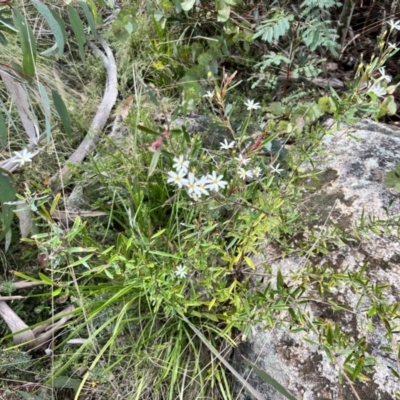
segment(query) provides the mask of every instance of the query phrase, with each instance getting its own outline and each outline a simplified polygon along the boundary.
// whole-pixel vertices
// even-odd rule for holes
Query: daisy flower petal
[[[244,104],[246,105],[248,111],[252,110],[256,110],[260,108],[261,108],[260,104],[255,102],[256,101],[248,99]]]
[[[15,161],[17,161],[20,166],[22,166],[26,163],[31,162],[33,157],[33,153],[30,153],[26,148],[19,152],[14,152],[15,156]]]
[[[218,192],[221,187],[222,189],[229,183],[227,182],[222,180],[223,176],[224,175],[219,175],[218,177],[215,171],[213,171],[212,174],[208,175],[207,180],[208,178],[208,183],[206,187],[208,189]]]

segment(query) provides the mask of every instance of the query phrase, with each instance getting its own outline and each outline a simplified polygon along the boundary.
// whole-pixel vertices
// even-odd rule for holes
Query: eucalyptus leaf
[[[14,216],[12,205],[7,203],[13,202],[16,198],[16,194],[17,192],[9,175],[5,172],[1,172],[0,168],[0,203],[2,212],[0,214],[0,241],[4,238],[6,234],[9,230]]]
[[[52,96],[54,104],[55,107],[60,117],[65,130],[68,135],[71,136],[72,132],[71,124],[67,109],[64,102],[58,92],[54,90],[52,90]]]
[[[57,45],[58,52],[61,57],[64,51],[66,32],[65,31],[65,26],[60,25],[58,21],[55,19],[53,14],[47,6],[38,0],[31,0],[38,11],[44,18],[49,26],[55,38]]]
[[[44,113],[45,118],[46,136],[48,141],[50,141],[51,135],[51,109],[49,97],[47,93],[46,89],[43,84],[40,82],[38,83],[40,95],[40,99],[42,103],[43,115]]]
[[[82,1],[79,1],[79,3],[84,13],[89,25],[91,33],[92,33],[93,37],[97,40],[97,32],[95,20],[86,2]]]
[[[78,43],[79,48],[79,52],[82,62],[85,62],[85,55],[84,46],[86,42],[86,38],[84,30],[84,27],[82,22],[77,11],[73,7],[69,5],[67,8],[68,12],[69,20]]]
[[[37,54],[36,41],[32,30],[29,24],[24,16],[14,7],[13,13],[14,23],[18,31],[20,39],[21,44],[21,48],[23,56],[23,60],[22,64],[24,72],[28,77],[34,77],[36,70],[36,62]]]
[[[8,132],[4,117],[3,116],[3,115],[0,111],[0,146],[4,146],[7,144],[7,140]]]

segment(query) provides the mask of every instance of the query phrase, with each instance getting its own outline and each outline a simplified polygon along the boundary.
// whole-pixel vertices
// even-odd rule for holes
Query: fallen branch
[[[8,305],[5,301],[0,301],[0,316],[2,317],[12,333],[19,332],[13,336],[13,340],[15,344],[20,344],[28,342],[28,345],[30,348],[30,344],[34,342],[35,338],[33,333],[25,323]]]
[[[13,336],[13,340],[16,345],[25,344],[32,350],[37,350],[52,339],[54,337],[54,333],[64,325],[73,316],[74,306],[67,306],[64,310],[53,316],[51,322],[40,325],[32,330],[25,323],[8,305],[5,301],[0,300],[0,316],[2,317],[12,333],[17,333]]]
[[[99,140],[101,131],[103,130],[110,115],[112,109],[116,101],[118,93],[117,84],[117,70],[114,57],[110,48],[103,38],[99,36],[99,42],[104,50],[104,54],[92,41],[87,41],[87,45],[91,48],[93,52],[101,58],[107,73],[107,79],[105,91],[100,105],[97,110],[96,114],[92,121],[87,134],[79,146],[66,162],[67,164],[55,175],[50,180],[50,186],[53,192],[57,192],[71,176],[71,171],[68,164],[80,165],[85,158],[95,147]]]
[[[12,282],[13,289],[23,289],[37,286],[45,284],[42,282],[37,282],[25,281],[21,281],[19,282]],[[0,290],[1,292],[4,288],[4,285],[0,285]]]

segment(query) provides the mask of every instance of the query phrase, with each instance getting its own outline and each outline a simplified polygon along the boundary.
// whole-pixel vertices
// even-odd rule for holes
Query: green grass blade
[[[7,127],[2,113],[0,111],[0,146],[5,146],[7,143]]]
[[[261,393],[249,384],[225,359],[215,348],[204,336],[182,313],[180,316],[190,327],[199,338],[206,346],[219,360],[239,381],[248,391],[250,393],[258,400],[265,400]],[[296,400],[298,399],[293,399]]]
[[[299,400],[293,395],[270,375],[265,371],[260,369],[254,364],[244,357],[242,356],[246,364],[253,368],[254,372],[264,381],[270,385],[289,400]]]

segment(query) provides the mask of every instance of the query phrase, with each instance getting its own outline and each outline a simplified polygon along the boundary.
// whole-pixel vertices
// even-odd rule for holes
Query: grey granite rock
[[[319,216],[316,222],[322,232],[330,228],[333,223],[349,234],[353,241],[347,241],[341,246],[335,246],[328,254],[318,257],[301,257],[294,255],[281,259],[279,249],[268,245],[256,260],[256,264],[268,264],[272,271],[263,284],[275,285],[277,273],[279,269],[287,282],[308,263],[338,271],[357,272],[367,262],[366,275],[371,283],[389,285],[384,295],[387,302],[394,305],[400,303],[400,242],[399,238],[400,194],[383,187],[384,174],[394,168],[400,161],[400,130],[365,120],[350,129],[338,131],[325,138],[323,146],[327,153],[315,160],[324,171],[319,177],[320,185],[318,190],[304,199],[304,212]],[[303,332],[291,333],[287,327],[278,327],[265,330],[261,324],[256,326],[246,342],[235,351],[235,365],[245,377],[251,371],[242,364],[240,355],[244,355],[275,378],[301,400],[352,400],[356,398],[348,383],[344,380],[341,385],[338,381],[339,366],[329,362],[323,348],[304,341],[304,336],[318,342],[317,334]],[[385,335],[385,325],[376,316],[372,320],[373,328],[372,332],[366,327],[366,313],[371,305],[368,294],[361,299],[348,282],[332,288],[327,296],[342,304],[346,304],[349,311],[334,311],[328,302],[310,302],[304,305],[304,312],[308,313],[310,320],[319,316],[338,324],[353,342],[363,337],[368,345],[367,354],[375,357],[376,363],[368,377],[370,381],[353,383],[361,400],[386,400],[395,399],[395,391],[400,392],[400,380],[393,375],[391,369],[400,373],[400,362],[394,354],[385,351],[384,347],[397,347],[400,342],[400,333],[394,333],[392,343]],[[285,398],[259,379],[253,372],[249,376],[249,382],[269,400],[279,400]],[[373,234],[369,229],[361,230],[360,237],[355,241],[354,228],[360,225],[362,214],[366,223],[379,220],[381,226],[388,222],[387,229]],[[244,391],[240,395],[240,400],[251,399]],[[345,356],[337,355],[338,361],[343,362]],[[312,288],[308,294],[313,295]]]

